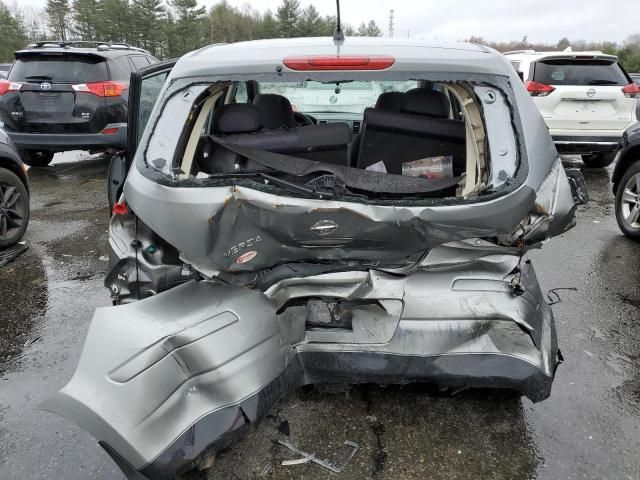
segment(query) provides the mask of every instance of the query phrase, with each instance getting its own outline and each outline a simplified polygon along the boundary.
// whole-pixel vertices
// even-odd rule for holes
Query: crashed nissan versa
[[[389,39],[348,38],[342,44],[322,38],[260,41],[208,47],[186,55],[176,63],[151,67],[133,79],[129,145],[133,159],[113,159],[109,184],[114,206],[110,227],[111,269],[106,282],[116,306],[96,310],[74,378],[44,406],[69,418],[93,434],[130,478],[168,478],[190,467],[195,459],[266,413],[283,394],[302,385],[322,382],[381,383],[433,382],[450,387],[512,388],[534,401],[547,399],[560,357],[552,312],[544,300],[526,251],[574,226],[576,174],[570,183],[542,119],[511,65],[495,51],[473,44],[438,45]],[[374,105],[366,104],[376,89],[380,92]],[[127,174],[122,194],[117,188]]]

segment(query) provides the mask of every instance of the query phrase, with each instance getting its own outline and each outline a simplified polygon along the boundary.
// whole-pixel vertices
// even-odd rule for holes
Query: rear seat
[[[260,111],[260,117],[263,128],[270,130],[274,129],[291,128],[296,127],[294,113],[290,102],[285,96],[274,94],[257,94],[252,102]]]
[[[449,119],[450,102],[444,94],[435,90],[421,88],[411,90],[404,94],[402,99],[396,95],[385,100],[381,103],[393,103],[393,108],[380,108],[380,98],[375,108],[366,108],[364,114],[362,136],[360,142],[356,166],[363,169],[370,165],[383,161],[388,173],[402,174],[402,163],[434,156],[453,155],[454,176],[464,172],[465,164],[465,121]]]
[[[267,116],[259,106],[247,104],[227,104],[215,110],[212,120],[212,131],[214,135],[241,146],[285,154],[307,159],[349,166],[349,148],[352,138],[352,131],[346,123],[333,123],[289,128],[278,120],[273,110],[267,109]],[[199,168],[206,173],[233,171],[235,162],[239,160],[238,156],[210,141],[200,148],[197,160]],[[242,160],[242,168],[259,168],[259,166]],[[264,129],[264,119],[271,126],[276,126],[276,129]]]

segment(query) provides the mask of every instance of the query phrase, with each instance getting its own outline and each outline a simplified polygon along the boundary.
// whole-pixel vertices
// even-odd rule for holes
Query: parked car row
[[[68,385],[44,404],[44,408],[64,415],[92,433],[129,478],[169,478],[192,467],[198,457],[260,419],[290,389],[317,382],[435,382],[451,388],[480,387],[512,389],[536,402],[548,398],[561,357],[553,317],[525,252],[572,228],[585,184],[579,172],[566,173],[556,150],[583,153],[586,165],[603,166],[624,137],[613,187],[622,200],[620,214],[631,229],[640,228],[640,170],[633,161],[639,131],[622,132],[635,121],[636,89],[614,58],[592,51],[587,59],[575,54],[509,54],[520,75],[498,53],[479,45],[461,44],[452,49],[395,39],[315,39],[268,40],[207,47],[164,64],[131,47],[42,43],[17,53],[7,81],[0,81],[0,114],[10,137],[34,164],[46,164],[49,153],[74,147],[92,150],[122,149],[111,159],[107,189],[112,210],[109,232],[109,271],[105,281],[115,306],[96,311],[76,372]],[[16,220],[15,180],[0,215]],[[26,169],[17,158],[11,168]],[[148,64],[136,69],[134,59]]]

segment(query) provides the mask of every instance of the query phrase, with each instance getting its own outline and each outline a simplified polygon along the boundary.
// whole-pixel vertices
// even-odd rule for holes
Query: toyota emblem
[[[336,104],[338,100],[337,96],[333,95],[331,97],[330,95],[329,102],[332,104]]]
[[[43,82],[40,84],[40,88],[43,90],[49,90],[51,88],[51,84],[47,82]]]
[[[588,97],[592,97],[596,94],[596,90],[594,88],[590,88],[586,93],[586,94]]]

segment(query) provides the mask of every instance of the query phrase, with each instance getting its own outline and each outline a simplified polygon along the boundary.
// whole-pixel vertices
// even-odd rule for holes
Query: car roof
[[[504,55],[508,57],[511,60],[529,60],[533,61],[550,58],[567,58],[592,57],[614,61],[618,61],[618,57],[614,55],[606,54],[600,51],[545,51],[523,50],[514,51],[504,52]]]
[[[284,57],[352,55],[361,56],[379,55],[392,56],[395,60],[394,65],[386,70],[414,72],[418,71],[479,74],[491,74],[509,76],[513,69],[498,52],[485,46],[469,43],[435,43],[409,39],[376,38],[362,37],[348,37],[340,44],[335,43],[331,37],[306,37],[299,38],[260,40],[208,46],[187,54],[180,58],[171,73],[171,78],[244,74],[276,74],[276,66],[288,71],[282,64]]]

